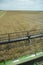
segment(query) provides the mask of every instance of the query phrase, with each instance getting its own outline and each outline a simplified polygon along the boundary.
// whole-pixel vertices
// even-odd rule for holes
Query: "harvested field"
[[[29,32],[29,34],[33,34],[34,35],[34,34],[40,34],[40,33],[43,33],[43,30],[40,31],[40,29],[43,29],[43,12],[28,12],[28,11],[27,12],[24,11],[24,12],[19,12],[19,11],[17,12],[17,11],[0,11],[0,34],[5,34],[6,33],[18,32],[19,31],[21,32],[21,31],[31,31],[31,32]],[[29,44],[29,41],[22,41],[22,42],[18,42],[14,44],[13,42],[12,44],[6,44],[4,45],[4,44],[3,45],[0,45],[0,61],[2,61],[2,60],[8,60],[8,59],[17,59],[18,57],[24,56],[24,55],[28,55],[29,54],[29,55],[37,52],[43,51],[43,38],[34,39],[34,40],[32,39]],[[26,36],[28,34],[24,32],[24,33],[15,33],[15,35],[12,34],[11,36],[17,37],[18,38],[18,37],[23,37]],[[33,30],[33,31],[32,31]],[[35,44],[36,43],[36,44]]]
[[[29,30],[27,31],[31,30],[42,29],[43,27],[43,12],[16,12],[12,11],[14,12],[8,11],[10,12],[6,11],[8,12],[2,12],[1,11],[2,15],[0,15],[0,33],[6,33],[11,32],[9,33],[13,32],[17,31],[15,32],[20,31],[24,31]]]

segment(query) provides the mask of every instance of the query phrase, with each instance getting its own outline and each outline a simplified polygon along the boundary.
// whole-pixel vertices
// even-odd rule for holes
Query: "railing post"
[[[25,35],[29,38],[26,40],[26,46],[30,45],[30,36],[28,31],[27,30],[27,35]]]
[[[10,43],[10,33],[8,33],[8,40]]]
[[[29,43],[30,43],[30,36],[28,31],[27,34],[27,35]]]

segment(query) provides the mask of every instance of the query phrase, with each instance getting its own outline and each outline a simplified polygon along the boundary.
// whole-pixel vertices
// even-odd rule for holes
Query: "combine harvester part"
[[[13,60],[9,60],[7,61],[8,60],[0,62],[0,65],[16,65],[24,63],[30,61],[34,60],[38,58],[43,57],[43,51],[39,51],[41,52],[36,52],[33,54],[21,57],[17,58],[19,59]],[[31,39],[40,38],[42,38],[43,37],[43,33],[41,34],[42,33],[38,34],[31,35],[31,34],[23,37],[15,38],[13,37],[15,36],[11,37],[10,34],[14,34],[12,33],[9,34],[8,32],[7,36],[8,36],[6,40],[5,36],[4,38],[3,35],[6,35],[4,34],[3,33],[2,38],[0,36],[0,45],[3,44],[8,44],[12,43],[17,42],[28,40],[30,42]],[[42,40],[42,42],[43,42],[43,41]],[[38,64],[38,63],[37,62],[37,64]],[[35,64],[34,63],[34,65],[35,65]]]
[[[10,36],[8,40],[7,38],[7,41],[1,41],[0,44],[12,43],[21,41],[28,40],[36,38],[43,37],[43,34],[38,34],[40,35],[29,35],[25,37],[21,38],[14,39],[14,37],[12,41],[10,38]]]

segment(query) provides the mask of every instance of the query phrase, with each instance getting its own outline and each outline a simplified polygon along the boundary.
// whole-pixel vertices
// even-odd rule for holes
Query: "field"
[[[29,30],[27,31],[32,30],[33,30],[36,29],[34,30],[38,29],[42,29],[43,27],[43,12],[16,12],[12,11],[14,12],[8,11],[10,12],[6,11],[8,12],[1,12],[0,19],[0,35],[2,33],[13,32],[18,31],[22,31]]]
[[[5,34],[6,33],[18,32],[19,31],[21,32],[21,31],[31,31],[31,30],[37,31],[38,29],[43,29],[43,12],[33,12],[33,11],[0,11],[0,34]],[[22,56],[30,54],[35,53],[35,51],[38,52],[40,51],[43,50],[43,44],[42,43],[43,43],[42,39],[43,40],[43,38],[41,39],[39,38],[39,39],[36,39],[36,40],[34,39],[34,40],[33,39],[31,43],[36,43],[36,44],[32,44],[30,45],[28,44],[28,41],[23,41],[15,44],[13,42],[12,44],[0,45],[0,60],[15,59]],[[39,34],[40,30],[38,31]],[[43,31],[41,33],[43,33]],[[33,32],[33,34],[35,33]],[[42,42],[41,42],[42,41]],[[37,43],[38,43],[38,44]],[[27,44],[27,45],[26,45]],[[4,50],[3,49],[4,49]],[[5,59],[6,58],[6,59]]]

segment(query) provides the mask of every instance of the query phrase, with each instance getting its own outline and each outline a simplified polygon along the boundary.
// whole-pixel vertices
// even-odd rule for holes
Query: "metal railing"
[[[34,30],[33,33],[29,33],[29,31],[23,31],[21,32],[9,33],[4,34],[0,34],[0,44],[12,43],[22,41],[29,40],[37,38],[43,37],[43,32],[38,33],[34,34]],[[31,32],[32,32],[32,31],[31,30]]]
[[[15,39],[15,38],[10,39],[10,34],[8,34],[8,38],[6,40],[6,38],[1,40],[0,43],[1,44],[12,43],[21,41],[28,40],[36,38],[43,37],[43,34],[35,35],[31,35],[33,36],[29,35],[25,37]]]

